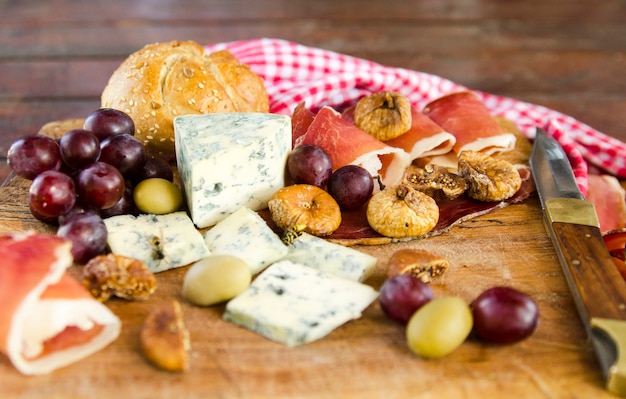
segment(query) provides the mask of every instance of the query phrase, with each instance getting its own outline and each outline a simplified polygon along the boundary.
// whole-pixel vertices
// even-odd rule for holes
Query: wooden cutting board
[[[405,342],[403,328],[387,319],[376,301],[365,311],[362,318],[348,323],[321,340],[297,348],[288,348],[220,319],[224,306],[204,308],[192,306],[181,299],[180,290],[186,267],[157,274],[158,288],[154,296],[144,303],[113,300],[106,303],[123,321],[123,330],[118,340],[103,350],[79,362],[45,376],[28,377],[19,374],[4,355],[0,355],[0,384],[2,397],[19,398],[198,398],[455,398],[609,398],[593,353],[577,314],[551,244],[543,228],[538,200],[534,195],[521,204],[513,205],[463,223],[442,235],[423,240],[379,246],[354,247],[379,259],[375,273],[366,283],[378,289],[384,280],[388,257],[400,248],[422,248],[447,257],[451,265],[447,274],[431,283],[436,295],[457,295],[470,302],[484,290],[497,285],[512,286],[530,294],[540,307],[540,322],[535,334],[523,342],[509,346],[486,345],[470,338],[450,356],[435,360],[424,360],[411,353]],[[159,371],[144,361],[139,348],[139,332],[145,317],[154,306],[172,298],[180,300],[191,338],[191,369],[181,374]],[[27,210],[26,195],[29,181],[12,177],[0,190],[0,233],[28,230],[54,231],[32,218]],[[79,275],[81,267],[75,266],[71,273]]]

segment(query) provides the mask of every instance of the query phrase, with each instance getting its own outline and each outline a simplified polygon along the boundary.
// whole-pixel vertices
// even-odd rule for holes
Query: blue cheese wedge
[[[291,149],[291,120],[289,116],[265,113],[225,113],[221,114],[187,115],[176,117],[174,123],[177,164],[192,220],[199,229],[212,226],[240,208],[245,206],[255,211],[266,207],[271,195],[284,185],[285,166],[287,157]]]
[[[367,285],[334,276],[306,266],[288,261],[279,261],[266,268],[243,293],[228,302],[223,319],[253,331],[269,339],[291,347],[311,342],[323,338],[335,329],[351,320],[359,318],[363,312],[378,296],[377,291]]]
[[[303,233],[292,241],[288,247],[289,251],[287,255],[281,259],[287,260],[307,266],[312,267],[324,272],[355,281],[363,282],[372,274],[377,262],[377,258],[352,248],[346,247],[306,233]]]
[[[145,263],[152,272],[156,273],[187,265],[210,255],[210,252],[202,236],[186,213],[182,211],[163,215],[142,214],[137,216],[129,215],[121,215],[104,219],[108,232],[108,245],[113,253],[137,259]]]
[[[225,254],[239,257],[247,263],[253,275],[258,273],[266,267],[289,253],[288,248],[257,213],[246,207],[242,207],[224,219],[204,234],[204,240],[212,254]]]

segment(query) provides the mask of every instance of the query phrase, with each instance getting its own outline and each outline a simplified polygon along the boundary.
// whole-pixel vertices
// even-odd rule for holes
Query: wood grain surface
[[[603,388],[603,380],[551,244],[544,230],[538,199],[534,195],[524,203],[510,206],[464,223],[444,234],[424,240],[380,246],[360,246],[355,248],[378,257],[377,270],[366,283],[377,289],[384,282],[388,257],[400,248],[422,248],[448,258],[451,265],[447,274],[431,282],[436,296],[457,295],[470,302],[487,288],[502,285],[511,286],[532,295],[540,307],[540,321],[536,332],[526,340],[510,346],[487,345],[471,337],[451,355],[437,360],[424,360],[411,353],[405,343],[404,329],[384,316],[377,301],[366,310],[362,318],[349,322],[321,340],[297,348],[288,348],[221,320],[223,305],[205,308],[190,305],[181,298],[181,283],[187,267],[157,274],[158,289],[154,296],[143,302],[111,300],[106,303],[123,321],[121,337],[105,349],[79,362],[45,376],[30,377],[19,374],[6,357],[0,357],[0,387],[10,398],[122,397],[139,398],[502,398],[505,392],[516,398],[611,398]],[[139,347],[139,332],[144,319],[155,305],[177,298],[183,305],[184,318],[191,335],[191,368],[187,373],[175,374],[157,370],[144,360]],[[29,182],[13,177],[0,191],[0,233],[29,230],[54,231],[32,218],[24,206]],[[74,266],[70,273],[80,277],[81,266]]]
[[[542,105],[570,115],[612,136],[626,141],[626,4],[623,0],[517,1],[479,0],[391,0],[385,1],[337,0],[167,0],[21,1],[0,0],[0,158],[17,137],[35,133],[48,121],[82,117],[100,105],[100,95],[111,73],[127,56],[149,42],[190,39],[206,44],[271,36],[368,59],[384,64],[436,74],[472,88]],[[447,257],[452,265],[446,275],[432,283],[436,295],[458,295],[469,302],[485,289],[497,285],[509,285],[528,293],[538,302],[542,318],[534,335],[519,344],[504,347],[485,345],[471,338],[447,358],[423,361],[407,349],[403,329],[383,316],[377,302],[368,308],[361,319],[349,322],[322,340],[297,348],[287,348],[219,319],[224,307],[200,308],[182,302],[186,322],[191,332],[192,356],[190,371],[181,375],[158,371],[144,361],[139,348],[139,331],[144,318],[155,305],[172,298],[179,298],[184,268],[158,274],[158,292],[148,302],[109,301],[108,305],[123,321],[122,335],[116,342],[91,357],[46,376],[28,377],[19,374],[5,357],[0,355],[0,397],[15,398],[450,398],[612,398],[604,389],[601,375],[550,242],[544,230],[536,196],[524,202],[466,222],[444,234],[421,241],[358,249],[378,257],[377,270],[367,283],[376,289],[383,283],[388,256],[400,248],[423,248]],[[33,229],[53,232],[29,216],[26,206],[27,181],[11,177],[0,190],[0,233]],[[0,169],[0,181],[9,174],[5,164]],[[74,267],[72,273],[79,276],[81,267]]]

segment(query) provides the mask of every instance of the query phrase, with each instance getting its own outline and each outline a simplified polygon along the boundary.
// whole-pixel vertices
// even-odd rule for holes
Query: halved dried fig
[[[390,140],[401,135],[410,129],[412,121],[411,106],[410,102],[407,97],[399,93],[388,91],[381,91],[362,98],[358,102],[355,108],[354,115],[354,122],[357,127],[382,141]]]
[[[184,323],[181,307],[179,301],[173,300],[156,308],[146,317],[141,331],[140,340],[142,350],[145,358],[159,368],[169,371],[186,371],[189,367],[189,356],[190,342],[189,333]]]
[[[459,156],[459,174],[467,180],[468,184],[468,195],[476,200],[490,202],[502,201],[511,197],[518,191],[521,186],[521,178],[518,171],[514,165],[507,161],[495,158],[477,151],[463,151]]]
[[[281,229],[296,232],[305,232],[318,236],[324,236],[332,234],[341,224],[341,214],[340,207],[331,195],[319,187],[307,184],[297,184],[281,188],[269,199],[268,206],[274,223]]]
[[[422,249],[402,249],[393,253],[389,260],[387,273],[389,277],[401,274],[409,274],[421,280],[426,283],[430,282],[432,278],[442,275],[449,267],[449,261],[445,258]]]
[[[423,169],[414,165],[410,165],[407,169],[404,176],[405,181],[417,190],[422,192],[436,199],[453,199],[457,198],[463,194],[467,187],[467,183],[465,179],[458,174],[450,172],[446,167],[432,164],[428,164]]]
[[[146,299],[155,291],[157,286],[155,277],[146,264],[136,259],[124,256],[112,254],[99,255],[91,259],[83,268],[83,284],[95,298],[102,302],[106,301],[112,296],[132,300],[140,299],[142,300]]]
[[[388,186],[381,191],[373,195],[367,206],[366,215],[369,225],[378,233],[388,237],[399,238],[416,237],[424,235],[434,228],[439,218],[439,208],[433,198],[405,184],[393,187]]]

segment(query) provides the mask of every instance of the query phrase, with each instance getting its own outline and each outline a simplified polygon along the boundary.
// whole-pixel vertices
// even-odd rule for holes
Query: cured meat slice
[[[605,175],[589,174],[588,179],[588,186],[587,199],[594,204],[599,221],[601,230],[603,232],[620,229],[626,227],[626,203],[625,192],[618,180],[615,176]]]
[[[108,308],[93,298],[81,284],[65,271],[72,265],[71,244],[62,238],[51,235],[31,233],[0,236],[0,301],[3,305],[0,311],[0,352],[5,353],[16,368],[23,374],[45,374],[79,360],[103,348],[118,337],[121,329],[121,322]]]
[[[395,185],[399,183],[406,168],[411,162],[410,157],[404,150],[387,145],[368,134],[341,117],[339,113],[330,107],[324,106],[315,116],[304,135],[297,139],[295,145],[309,144],[316,145],[324,149],[330,156],[334,170],[349,164],[353,164],[361,166],[368,170],[372,176],[380,175],[384,185]]]
[[[414,107],[411,107],[412,122],[409,130],[403,134],[393,139],[384,142],[385,144],[402,149],[409,154],[411,161],[419,158],[439,156],[450,153],[453,147],[456,142],[456,138],[445,130],[425,114]],[[342,113],[342,118],[354,124],[354,114],[355,106],[351,106]]]
[[[305,103],[301,101],[295,108],[292,114],[292,147],[295,147],[296,140],[300,137],[304,135],[313,121],[315,117],[315,115],[310,109],[306,108]]]
[[[410,155],[410,159],[413,160],[424,157],[431,157],[450,153],[456,142],[456,137],[445,130],[425,114],[412,107],[412,124],[410,129],[405,133],[391,140],[386,141],[385,144],[402,149]]]
[[[515,148],[516,140],[515,134],[509,131],[496,121],[475,92],[465,91],[446,95],[435,100],[426,105],[423,112],[437,123],[446,131],[456,136],[456,142],[453,149],[457,155],[464,150],[471,150],[480,151],[487,154],[509,151]]]

